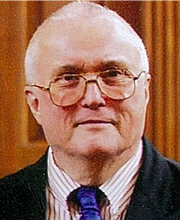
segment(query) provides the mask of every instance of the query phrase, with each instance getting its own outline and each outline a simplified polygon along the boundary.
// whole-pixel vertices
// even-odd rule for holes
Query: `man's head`
[[[54,103],[48,91],[44,91],[36,86],[27,86],[25,90],[26,92],[28,103],[38,123],[42,125],[47,141],[54,151],[66,157],[79,158],[94,158],[104,154],[104,158],[120,158],[122,154],[126,159],[132,156],[136,149],[142,136],[144,128],[146,109],[149,98],[149,86],[148,61],[145,49],[141,40],[131,27],[121,18],[114,12],[94,3],[70,3],[55,13],[42,24],[34,35],[27,50],[25,62],[25,68],[27,84],[35,84],[45,87],[49,87],[50,82],[54,82],[66,74],[73,74],[77,76],[80,74],[89,80],[86,84],[85,90],[75,103],[70,98],[76,95],[77,89],[73,89],[69,96],[70,101],[65,105]],[[139,76],[139,78],[133,78],[124,71],[126,78],[131,80],[131,86],[136,86],[127,99],[114,99],[114,93],[119,93],[119,88],[112,90],[114,84],[109,85],[110,89],[103,93],[102,88],[95,79],[99,73],[113,71],[118,69],[120,71],[128,69],[135,77]],[[61,87],[63,95],[65,89]],[[107,95],[112,92],[112,97]],[[70,78],[62,78],[66,81]],[[125,85],[120,85],[121,89]]]

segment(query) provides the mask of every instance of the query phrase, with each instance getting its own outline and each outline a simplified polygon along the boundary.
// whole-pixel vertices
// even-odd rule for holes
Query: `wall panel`
[[[180,2],[176,1],[174,6],[175,30],[175,34],[174,32],[175,38],[175,58],[176,58],[174,63],[175,69],[175,84],[176,88],[175,89],[176,102],[175,111],[175,137],[176,135],[175,152],[176,158],[179,162],[180,160],[180,21]]]
[[[21,133],[22,113],[23,112],[21,100],[23,99],[23,89],[22,91],[23,79],[22,75],[23,69],[22,65],[23,59],[23,51],[25,47],[25,30],[24,25],[26,22],[26,18],[24,8],[24,3],[20,2],[0,2],[0,31],[1,29],[0,38],[0,101],[1,105],[0,110],[0,145],[1,163],[0,176],[7,173],[13,172],[19,168],[19,161],[17,156],[20,151],[18,147],[21,141],[20,137]]]
[[[179,106],[179,92],[180,76],[179,49],[180,45],[179,36],[180,29],[179,22],[180,2],[170,1],[152,1],[146,3],[146,13],[143,14],[144,18],[142,20],[142,27],[144,27],[143,38],[150,55],[150,59],[152,79],[152,90],[151,95],[150,110],[148,114],[148,120],[147,124],[150,123],[150,126],[147,125],[147,133],[152,141],[165,156],[178,160],[180,159],[179,150],[179,125],[180,121]]]

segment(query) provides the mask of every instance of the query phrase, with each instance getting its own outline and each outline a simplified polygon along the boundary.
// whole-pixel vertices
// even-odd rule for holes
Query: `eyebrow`
[[[71,73],[71,72],[76,74],[80,74],[81,73],[86,72],[85,69],[85,65],[84,62],[82,66],[76,65],[66,64],[68,65],[61,66],[57,69],[53,75],[53,79],[55,77],[58,77],[65,73]],[[127,69],[126,65],[124,63],[116,61],[103,61],[99,64],[93,67],[94,71],[96,72],[101,71],[105,71],[111,69]]]
[[[95,67],[95,69],[102,71],[104,71],[110,69],[126,69],[127,67],[124,63],[116,61],[102,61],[100,64]]]
[[[62,66],[57,69],[53,75],[53,77],[58,77],[67,72],[68,73],[72,72],[75,73],[79,74],[83,72],[81,71],[84,71],[84,67],[80,67],[77,65],[71,65],[67,64],[69,65]]]

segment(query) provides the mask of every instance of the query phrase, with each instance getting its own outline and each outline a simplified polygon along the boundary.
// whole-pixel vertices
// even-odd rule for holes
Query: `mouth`
[[[81,125],[109,125],[107,124],[115,125],[115,122],[106,120],[84,120],[86,121],[82,121],[75,123],[74,127],[77,127]]]

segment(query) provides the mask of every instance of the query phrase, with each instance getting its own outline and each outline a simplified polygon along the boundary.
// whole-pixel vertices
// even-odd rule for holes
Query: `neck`
[[[96,186],[100,186],[101,185],[114,175],[118,169],[122,166],[134,155],[137,150],[137,146],[134,150],[130,150],[128,149],[123,152],[118,156],[110,157],[109,155],[103,154],[97,154],[90,157],[72,156],[63,155],[65,154],[59,150],[53,150],[54,154],[54,158],[57,166],[65,172],[75,181],[82,185]]]

